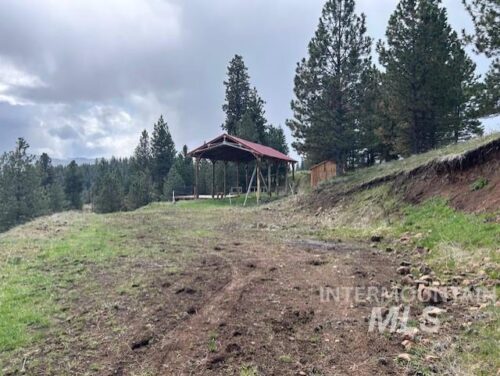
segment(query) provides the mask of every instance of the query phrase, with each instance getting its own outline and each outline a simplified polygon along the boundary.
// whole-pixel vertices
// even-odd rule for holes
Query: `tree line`
[[[308,46],[308,56],[297,64],[294,86],[295,97],[291,103],[294,117],[286,122],[295,139],[293,146],[310,164],[329,159],[335,160],[339,172],[426,151],[453,142],[457,142],[484,133],[479,118],[499,113],[499,67],[498,58],[499,30],[498,26],[500,5],[497,0],[476,0],[464,2],[476,26],[475,35],[462,37],[448,25],[447,12],[439,0],[400,0],[388,22],[385,41],[376,42],[379,66],[372,61],[373,39],[367,35],[365,14],[355,14],[355,0],[328,0],[324,5],[317,29]],[[477,51],[495,59],[483,83],[475,73],[476,66],[465,50],[466,43],[474,43]]]

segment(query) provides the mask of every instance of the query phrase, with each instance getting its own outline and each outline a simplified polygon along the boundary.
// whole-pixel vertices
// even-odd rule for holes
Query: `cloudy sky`
[[[161,113],[166,118],[178,148],[185,144],[192,147],[217,135],[223,120],[222,106],[224,95],[223,83],[228,62],[235,53],[243,55],[253,83],[265,100],[268,120],[275,125],[284,125],[285,119],[291,117],[289,104],[292,97],[295,63],[305,55],[307,44],[314,32],[324,0],[70,0],[0,0],[0,151],[11,150],[18,136],[26,137],[34,153],[47,152],[54,158],[127,156],[132,153],[142,129],[150,129]],[[358,9],[367,15],[369,34],[376,39],[383,38],[387,21],[396,4],[397,0],[358,0]],[[469,19],[458,0],[445,0],[451,23],[458,30],[471,28]],[[488,61],[474,56],[480,74],[487,69]],[[488,129],[499,129],[498,120],[489,120]]]

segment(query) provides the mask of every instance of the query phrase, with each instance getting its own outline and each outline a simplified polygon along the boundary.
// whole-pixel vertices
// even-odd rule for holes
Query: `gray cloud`
[[[291,116],[289,105],[292,95],[295,63],[305,55],[307,44],[316,27],[324,0],[277,0],[273,1],[195,0],[191,1],[173,0],[79,0],[68,2],[17,0],[3,0],[0,4],[0,150],[10,149],[18,136],[27,137],[36,152],[45,151],[56,157],[130,155],[143,128],[150,129],[161,113],[166,117],[179,149],[184,143],[192,147],[218,134],[224,117],[221,108],[224,96],[223,82],[229,59],[236,53],[244,55],[253,83],[267,102],[266,108],[269,121],[275,124],[284,124],[285,119]],[[382,38],[388,18],[397,0],[358,0],[358,10],[367,13],[369,33],[376,38]],[[467,15],[453,0],[448,0],[444,3],[450,6],[450,21],[458,29],[470,26]],[[486,70],[487,62],[480,60],[480,70]]]

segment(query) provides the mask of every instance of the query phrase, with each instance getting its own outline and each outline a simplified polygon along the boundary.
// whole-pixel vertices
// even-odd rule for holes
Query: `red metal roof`
[[[234,136],[226,134],[222,134],[207,143],[191,151],[188,155],[194,155],[201,150],[205,150],[216,145],[221,141],[229,140],[236,144],[238,144],[249,151],[251,153],[261,157],[274,159],[294,163],[298,162],[297,161],[282,153],[270,147],[266,146],[253,142]]]

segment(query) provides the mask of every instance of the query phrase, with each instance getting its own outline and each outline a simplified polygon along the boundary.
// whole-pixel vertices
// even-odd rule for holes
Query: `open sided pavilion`
[[[223,194],[226,194],[226,170],[227,162],[234,162],[239,166],[240,162],[247,165],[251,162],[255,161],[255,166],[249,184],[246,184],[246,196],[248,196],[255,178],[256,180],[256,188],[257,202],[259,202],[263,184],[270,196],[272,192],[271,181],[272,169],[273,165],[276,176],[276,192],[278,192],[278,187],[279,181],[278,176],[279,166],[285,165],[287,172],[291,164],[293,174],[296,161],[288,156],[270,147],[266,146],[226,134],[222,134],[188,153],[189,156],[195,158],[195,181],[194,194],[197,199],[199,196],[198,184],[199,180],[199,164],[201,159],[206,159],[212,162],[213,172],[215,172],[215,164],[218,160],[224,162],[224,182]],[[262,173],[262,167],[264,163],[267,164],[267,185]],[[215,194],[215,173],[212,174],[212,198]],[[288,189],[287,173],[285,176],[285,190]],[[239,181],[239,176],[237,175],[237,181]],[[236,172],[239,173],[239,167]]]

